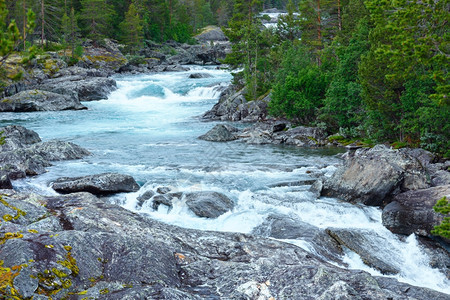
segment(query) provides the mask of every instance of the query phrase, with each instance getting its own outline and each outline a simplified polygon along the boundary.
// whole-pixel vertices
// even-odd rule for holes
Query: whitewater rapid
[[[213,143],[196,139],[213,127],[218,122],[202,122],[199,117],[214,105],[224,87],[230,83],[231,76],[227,71],[208,68],[197,67],[188,72],[147,74],[115,77],[119,88],[111,94],[108,100],[82,103],[88,107],[87,111],[41,112],[31,113],[2,113],[0,121],[0,126],[13,125],[22,125],[39,133],[43,141],[56,138],[76,143],[92,152],[91,156],[81,160],[56,163],[43,175],[14,182],[15,188],[47,194],[56,194],[49,187],[49,183],[61,176],[79,176],[107,172],[117,172],[132,175],[142,187],[138,192],[113,196],[110,200],[128,209],[158,220],[183,227],[203,230],[226,231],[249,233],[271,214],[288,215],[322,229],[331,228],[355,228],[374,233],[373,237],[381,256],[401,270],[394,278],[413,285],[427,287],[450,294],[449,281],[443,274],[429,266],[429,257],[425,254],[414,235],[402,240],[381,225],[381,210],[373,207],[361,207],[330,198],[315,199],[307,184],[301,184],[315,179],[315,174],[331,175],[339,164],[339,149],[305,149],[268,145],[250,145],[238,142]],[[228,195],[236,204],[234,209],[213,220],[196,217],[186,206],[183,199],[175,198],[171,211],[162,204],[157,211],[153,210],[149,200],[141,208],[137,204],[137,197],[148,191],[155,191],[159,187],[170,187],[173,192],[215,191]],[[372,274],[382,276],[379,272],[365,265],[357,254],[346,249],[344,262],[348,268],[366,270]],[[285,240],[308,251],[314,252],[313,246],[306,241],[298,240]],[[190,80],[189,75],[196,72],[207,73],[212,77]],[[232,124],[241,128],[246,124]]]

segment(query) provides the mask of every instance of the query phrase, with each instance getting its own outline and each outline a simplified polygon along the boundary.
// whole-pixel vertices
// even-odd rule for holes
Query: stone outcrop
[[[344,165],[337,170],[333,176],[324,182],[323,189],[321,195],[326,196],[337,197],[350,202],[354,202],[377,206],[390,201],[392,197],[401,192],[412,190],[421,189],[430,187],[430,183],[427,177],[426,163],[430,163],[429,158],[422,162],[419,157],[407,149],[394,150],[382,145],[378,145],[370,149],[364,148],[349,152],[347,154],[344,161]]]
[[[22,112],[45,111],[77,110],[88,109],[79,102],[78,98],[74,98],[69,96],[46,91],[40,90],[26,90],[18,93],[12,96],[0,99],[0,112]]]
[[[20,126],[8,126],[0,129],[0,132],[3,132],[4,144],[0,146],[0,171],[5,172],[10,179],[16,179],[41,174],[45,172],[45,168],[51,166],[51,161],[56,161],[78,159],[86,156],[90,154],[87,150],[70,142],[54,140],[46,142],[42,142],[37,133]]]
[[[212,109],[204,114],[202,118],[206,120],[237,121],[252,122],[264,120],[267,115],[267,106],[270,101],[270,94],[260,99],[252,101],[247,101],[245,97],[246,90],[244,89],[236,91],[234,86],[232,85],[221,93],[218,103],[215,104]]]
[[[51,293],[52,300],[74,296],[103,299],[272,299],[357,299],[448,299],[448,295],[399,282],[394,278],[375,277],[363,271],[343,269],[327,263],[296,246],[257,236],[235,233],[211,232],[180,228],[149,219],[97,198],[87,192],[53,197],[10,193],[2,196],[7,206],[0,202],[0,213],[18,217],[2,223],[1,234],[6,237],[1,245],[0,258],[3,262],[3,268],[16,268],[18,275],[6,286],[5,293],[15,292],[20,298],[43,297],[37,293]]]
[[[439,199],[445,197],[450,198],[450,185],[446,185],[431,188],[404,192],[395,196],[392,202],[385,207],[384,206],[382,217],[383,225],[391,231],[395,233],[407,235],[414,233],[423,236],[430,236],[433,228],[441,223],[443,219],[443,215],[436,213],[433,209],[433,207]]]
[[[211,218],[216,218],[225,213],[233,209],[234,205],[233,201],[223,194],[216,192],[202,191],[204,192],[198,192],[186,193],[184,197],[186,204],[193,213],[200,217]]]
[[[236,133],[239,131],[237,128],[227,125],[219,124],[215,126],[205,134],[199,137],[199,139],[206,140],[206,141],[223,142],[235,140],[237,139]]]
[[[198,41],[205,42],[225,41],[229,40],[227,38],[220,27],[214,26],[206,26],[201,33],[195,36],[195,37]]]
[[[89,192],[97,195],[101,195],[125,192],[135,192],[139,190],[139,186],[132,176],[114,173],[102,173],[104,174],[99,174],[80,177],[67,177],[59,178],[55,181],[51,183],[51,187],[57,192],[65,194],[77,192]]]
[[[110,78],[102,77],[83,77],[74,75],[76,76],[65,76],[53,79],[49,79],[44,81],[38,85],[38,89],[44,90],[63,95],[68,96],[74,101],[90,101],[107,99],[108,95],[117,88],[115,80]]]

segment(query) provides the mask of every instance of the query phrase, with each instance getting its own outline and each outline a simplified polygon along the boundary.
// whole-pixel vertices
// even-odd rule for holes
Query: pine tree
[[[123,35],[123,41],[132,48],[137,46],[142,43],[143,35],[143,28],[142,21],[137,8],[135,4],[131,3],[127,12],[125,15],[125,19],[120,25]]]
[[[84,31],[86,36],[90,38],[96,42],[103,38],[107,36],[110,28],[109,23],[111,17],[114,12],[110,4],[109,4],[104,0],[81,0],[82,10],[81,9],[80,19],[84,25]]]

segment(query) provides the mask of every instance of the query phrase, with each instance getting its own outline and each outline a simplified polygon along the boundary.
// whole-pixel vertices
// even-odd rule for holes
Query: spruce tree
[[[142,43],[143,35],[143,28],[142,21],[137,8],[135,4],[131,3],[127,12],[125,15],[125,19],[120,25],[122,32],[123,36],[122,41],[132,48],[137,46]]]
[[[84,32],[86,36],[90,38],[96,42],[107,36],[110,28],[109,23],[112,15],[114,11],[111,6],[104,0],[81,0],[82,9],[81,10],[80,19],[84,25]]]

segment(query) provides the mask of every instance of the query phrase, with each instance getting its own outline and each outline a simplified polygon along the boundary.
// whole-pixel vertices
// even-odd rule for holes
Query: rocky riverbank
[[[152,72],[168,72],[185,71],[190,68],[185,65],[220,65],[222,60],[230,50],[230,44],[226,41],[220,28],[211,28],[196,38],[200,42],[194,45],[182,44],[175,42],[168,42],[164,44],[158,44],[147,41],[137,56],[127,57],[123,55],[118,44],[106,38],[102,46],[93,46],[89,41],[83,45],[84,54],[75,65],[70,66],[65,62],[66,55],[65,51],[55,52],[49,52],[39,55],[28,64],[24,65],[19,55],[12,55],[5,61],[5,69],[10,78],[21,72],[23,79],[18,82],[7,80],[8,85],[0,92],[0,112],[20,112],[43,111],[75,110],[86,109],[80,102],[107,99],[109,94],[116,89],[116,81],[109,77],[114,74],[134,74]]]
[[[76,193],[65,196],[49,197],[2,191],[2,215],[12,215],[12,220],[2,223],[3,234],[0,257],[3,261],[2,270],[10,270],[7,291],[25,298],[33,296],[40,299],[61,299],[70,295],[75,299],[89,298],[100,299],[264,299],[386,299],[447,299],[448,295],[424,288],[420,288],[401,283],[394,279],[375,277],[363,271],[346,270],[327,263],[296,246],[257,236],[231,233],[208,232],[181,228],[149,219],[108,203],[88,193]]]

